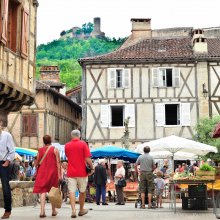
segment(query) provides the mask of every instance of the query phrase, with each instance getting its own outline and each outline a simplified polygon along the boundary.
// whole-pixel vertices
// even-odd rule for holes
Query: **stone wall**
[[[28,181],[11,181],[10,184],[11,189],[12,193],[12,206],[15,207],[30,206],[34,204],[34,199],[33,190],[34,182]],[[0,183],[0,207],[4,207],[3,194],[2,190],[2,186]]]

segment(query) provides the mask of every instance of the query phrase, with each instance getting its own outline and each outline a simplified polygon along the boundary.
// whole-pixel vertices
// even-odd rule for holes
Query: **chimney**
[[[207,40],[204,36],[204,31],[201,29],[195,29],[195,31],[194,29],[192,33],[193,35],[192,39],[193,49],[194,53],[199,54],[206,54],[208,53],[208,49]]]
[[[131,31],[132,33],[122,46],[121,45],[120,49],[123,49],[132,45],[133,45],[142,40],[148,39],[152,37],[151,23],[151,19],[147,18],[146,19],[142,18],[133,18],[131,19],[132,25],[132,29]]]
[[[49,81],[56,82],[60,82],[60,71],[58,66],[42,66],[40,69],[40,80]]]
[[[151,23],[151,19],[145,19],[133,18],[131,19],[132,25],[132,32],[133,38],[140,37],[147,38],[151,38],[152,36]]]

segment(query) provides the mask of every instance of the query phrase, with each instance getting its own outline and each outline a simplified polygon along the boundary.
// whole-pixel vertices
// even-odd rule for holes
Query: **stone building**
[[[101,38],[101,39],[105,38],[105,33],[101,31],[101,18],[99,17],[95,17],[93,22],[94,28],[92,32],[90,33],[83,33],[80,27],[73,27],[71,32],[69,32],[64,34],[63,35],[61,31],[60,38],[61,39],[73,38],[82,39],[88,39],[92,37],[97,38]]]
[[[4,126],[7,126],[7,119],[9,112],[14,112],[20,110],[23,105],[29,106],[33,104],[35,91],[35,65],[36,43],[36,24],[37,8],[38,4],[37,0],[18,0],[14,1],[10,0],[5,0],[0,2],[0,11],[1,17],[0,28],[1,26],[0,35],[0,100],[0,120],[3,121]]]
[[[214,32],[210,33],[206,30],[187,28],[176,28],[167,30],[151,30],[151,19],[131,19],[132,25],[132,33],[127,40],[118,50],[104,55],[80,59],[79,62],[82,67],[83,73],[83,77],[82,92],[83,96],[82,105],[82,116],[83,120],[82,125],[83,137],[88,140],[89,144],[95,147],[110,144],[121,146],[121,141],[124,131],[124,123],[126,118],[130,117],[129,123],[130,141],[133,147],[140,143],[167,136],[173,134],[187,138],[192,138],[194,132],[193,128],[197,123],[200,118],[220,114],[220,38]]]
[[[36,95],[34,104],[29,107],[24,107],[18,112],[9,114],[9,120],[8,129],[11,133],[14,138],[16,145],[27,148],[37,148],[43,145],[42,138],[46,133],[52,136],[52,141],[57,143],[63,144],[70,140],[70,134],[73,129],[80,128],[81,124],[81,107],[72,101],[67,97],[60,92],[66,85],[60,82],[59,69],[57,66],[43,66],[40,71],[41,75],[40,80],[36,80]]]
[[[81,101],[82,97],[82,85],[79,85],[75,87],[74,88],[67,91],[66,92],[66,96],[71,99],[71,100],[79,105],[83,104],[82,103]]]

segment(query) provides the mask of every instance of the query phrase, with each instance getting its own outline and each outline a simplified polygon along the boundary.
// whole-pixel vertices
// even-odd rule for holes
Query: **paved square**
[[[185,211],[181,210],[179,203],[176,214],[169,208],[169,204],[164,204],[164,208],[160,209],[156,209],[150,210],[146,209],[144,210],[135,208],[133,203],[128,203],[124,206],[118,206],[113,203],[107,206],[101,206],[103,205],[98,206],[95,204],[86,203],[86,208],[90,209],[88,214],[82,217],[76,217],[80,220],[86,219],[91,220],[132,220],[136,219],[141,220],[168,220],[172,219],[183,220],[209,220],[216,219],[214,214],[212,212],[212,208],[207,211]],[[10,219],[15,220],[34,220],[39,219],[39,213],[40,209],[39,205],[36,207],[30,207],[14,208]],[[62,208],[58,210],[58,216],[54,217],[51,216],[51,211],[50,204],[46,204],[46,211],[47,219],[55,219],[59,220],[64,219],[70,219],[71,211],[70,205],[66,204],[63,204]],[[77,212],[79,207],[77,203]]]

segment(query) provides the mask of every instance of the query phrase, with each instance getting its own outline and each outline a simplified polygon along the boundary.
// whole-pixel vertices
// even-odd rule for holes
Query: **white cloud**
[[[152,18],[152,29],[170,27],[207,27],[220,26],[220,16],[219,11],[220,1],[218,0],[203,1],[199,0],[128,0],[81,0],[77,1],[71,0],[39,0],[38,17],[38,44],[45,43],[58,38],[61,31],[69,29],[74,26],[81,26],[83,23],[92,22],[94,17],[101,17],[101,29],[110,37],[124,37],[130,34],[131,27],[130,18]]]

